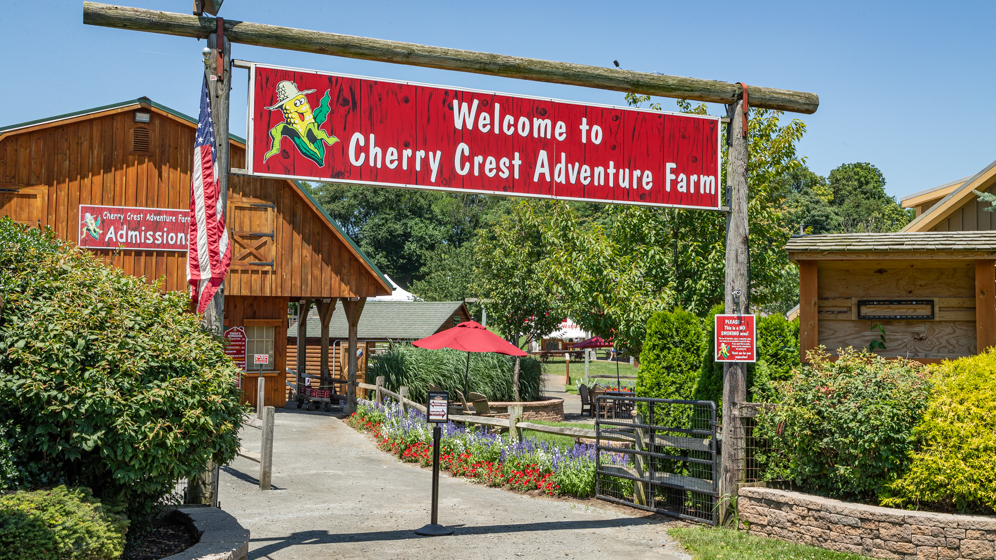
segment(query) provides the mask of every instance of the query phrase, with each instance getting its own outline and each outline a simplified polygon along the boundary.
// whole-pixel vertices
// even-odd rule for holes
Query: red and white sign
[[[255,175],[307,180],[646,205],[715,209],[721,206],[719,118],[587,104],[317,72],[254,64],[251,70],[248,172]]]
[[[96,249],[130,249],[164,251],[187,251],[187,234],[190,210],[132,207],[79,205],[78,243],[80,247]]]
[[[756,319],[754,315],[744,315],[723,314],[715,316],[715,362],[756,362]]]
[[[225,341],[225,354],[232,359],[239,368],[244,371],[247,369],[246,364],[246,343],[247,339],[245,331],[243,327],[231,327],[225,331],[224,335]]]
[[[254,365],[268,365],[269,361],[269,354],[254,354]]]

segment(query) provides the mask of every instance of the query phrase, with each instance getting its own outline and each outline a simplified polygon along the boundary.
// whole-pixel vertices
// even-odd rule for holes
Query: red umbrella
[[[439,349],[448,348],[468,352],[467,359],[467,367],[465,373],[465,393],[468,392],[469,378],[469,366],[470,352],[491,352],[520,357],[528,356],[528,354],[488,330],[482,325],[473,321],[467,321],[447,330],[413,342],[414,346],[427,349]]]

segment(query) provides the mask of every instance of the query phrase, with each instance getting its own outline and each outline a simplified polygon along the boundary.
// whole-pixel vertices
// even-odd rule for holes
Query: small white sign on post
[[[269,361],[269,354],[254,354],[254,364],[259,365],[268,365]]]

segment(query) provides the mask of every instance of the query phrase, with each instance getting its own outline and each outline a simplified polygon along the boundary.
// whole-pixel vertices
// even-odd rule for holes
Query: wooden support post
[[[208,36],[207,46],[211,51],[210,60],[205,60],[205,74],[207,81],[216,141],[216,151],[220,204],[224,219],[227,213],[227,195],[229,170],[230,166],[229,119],[231,80],[231,44],[227,38],[223,38],[222,44],[218,45],[217,33],[213,33]],[[224,331],[224,300],[225,286],[224,281],[216,292],[204,315],[204,325],[206,329],[220,336]],[[222,47],[222,61],[223,68],[220,73],[218,67],[219,59],[218,46]]]
[[[733,83],[625,70],[431,46],[230,20],[225,20],[224,27],[226,36],[238,43],[296,51],[537,81],[716,103],[733,103],[741,90]],[[83,24],[202,38],[215,30],[216,18],[102,4],[94,2],[83,2]],[[753,107],[813,114],[818,109],[819,101],[817,94],[754,86],[750,86],[750,98]]]
[[[800,308],[799,312],[800,326],[800,358],[803,363],[808,363],[807,354],[819,345],[818,328],[818,261],[808,261],[799,261],[800,285]]]
[[[642,482],[634,481],[633,488],[633,500],[636,505],[649,506],[650,485],[646,482]],[[647,457],[637,453],[633,454],[634,467],[638,477],[642,479],[647,477],[648,472],[647,463]],[[645,452],[648,451],[647,438],[647,431],[641,427],[635,427],[635,439],[634,443],[636,450]],[[636,418],[636,423],[640,425],[646,424],[646,418],[638,414]]]
[[[347,407],[345,412],[350,413],[355,412],[357,403],[356,401],[357,381],[356,377],[358,368],[357,351],[358,347],[357,330],[358,322],[365,304],[366,298],[341,298],[348,325],[348,338],[349,342],[348,353]]]
[[[320,387],[329,389],[331,382],[329,363],[329,327],[331,318],[335,308],[335,299],[318,300],[317,304],[321,327],[321,366],[321,378]]]
[[[727,128],[728,156],[727,180],[730,212],[727,217],[725,285],[725,313],[749,313],[748,304],[748,191],[747,179],[748,139],[744,132],[745,121],[743,117],[744,101],[742,97],[727,108],[730,122]],[[725,363],[722,407],[723,445],[719,511],[721,518],[725,519],[731,500],[736,498],[740,479],[741,459],[740,443],[735,433],[734,409],[738,404],[746,401],[746,363]]]
[[[521,422],[523,414],[523,405],[511,405],[508,407],[509,415],[509,437],[514,441],[522,441],[522,431],[516,425]]]
[[[377,404],[383,404],[383,387],[385,379],[384,376],[378,376],[376,379],[376,386],[375,399]]]
[[[310,312],[312,300],[308,299],[301,299],[298,303],[297,348],[296,365],[296,384],[299,400],[304,392],[304,378],[307,368],[307,318]]]
[[[406,401],[408,398],[408,387],[404,386],[400,386],[398,392],[400,397],[400,401],[402,416],[406,416],[407,412],[407,405]]]
[[[271,406],[264,407],[262,427],[262,441],[260,461],[260,476],[259,478],[260,490],[271,490],[272,465],[273,439],[275,408]]]
[[[991,347],[996,346],[996,261],[989,259],[975,260],[976,321],[977,331],[977,353],[981,354]]]

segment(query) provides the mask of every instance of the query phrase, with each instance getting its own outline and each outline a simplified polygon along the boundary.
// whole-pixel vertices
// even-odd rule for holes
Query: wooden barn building
[[[83,231],[93,225],[97,232],[100,213],[89,207],[110,208],[110,214],[151,213],[173,208],[177,217],[188,211],[196,120],[144,98],[0,128],[0,215],[34,227],[51,227],[60,238],[82,245]],[[226,220],[233,251],[232,267],[225,281],[225,328],[244,327],[248,355],[269,354],[265,405],[284,406],[286,400],[288,303],[297,301],[306,310],[315,301],[327,314],[337,300],[354,334],[366,298],[391,294],[389,282],[311,196],[308,187],[292,181],[230,175]],[[124,272],[157,282],[164,291],[187,291],[185,249],[138,248],[123,236],[115,248],[90,249]],[[231,167],[244,168],[245,144],[241,139],[231,137]],[[256,404],[256,371],[244,377],[242,385],[249,403]],[[297,369],[307,370],[303,359]]]

